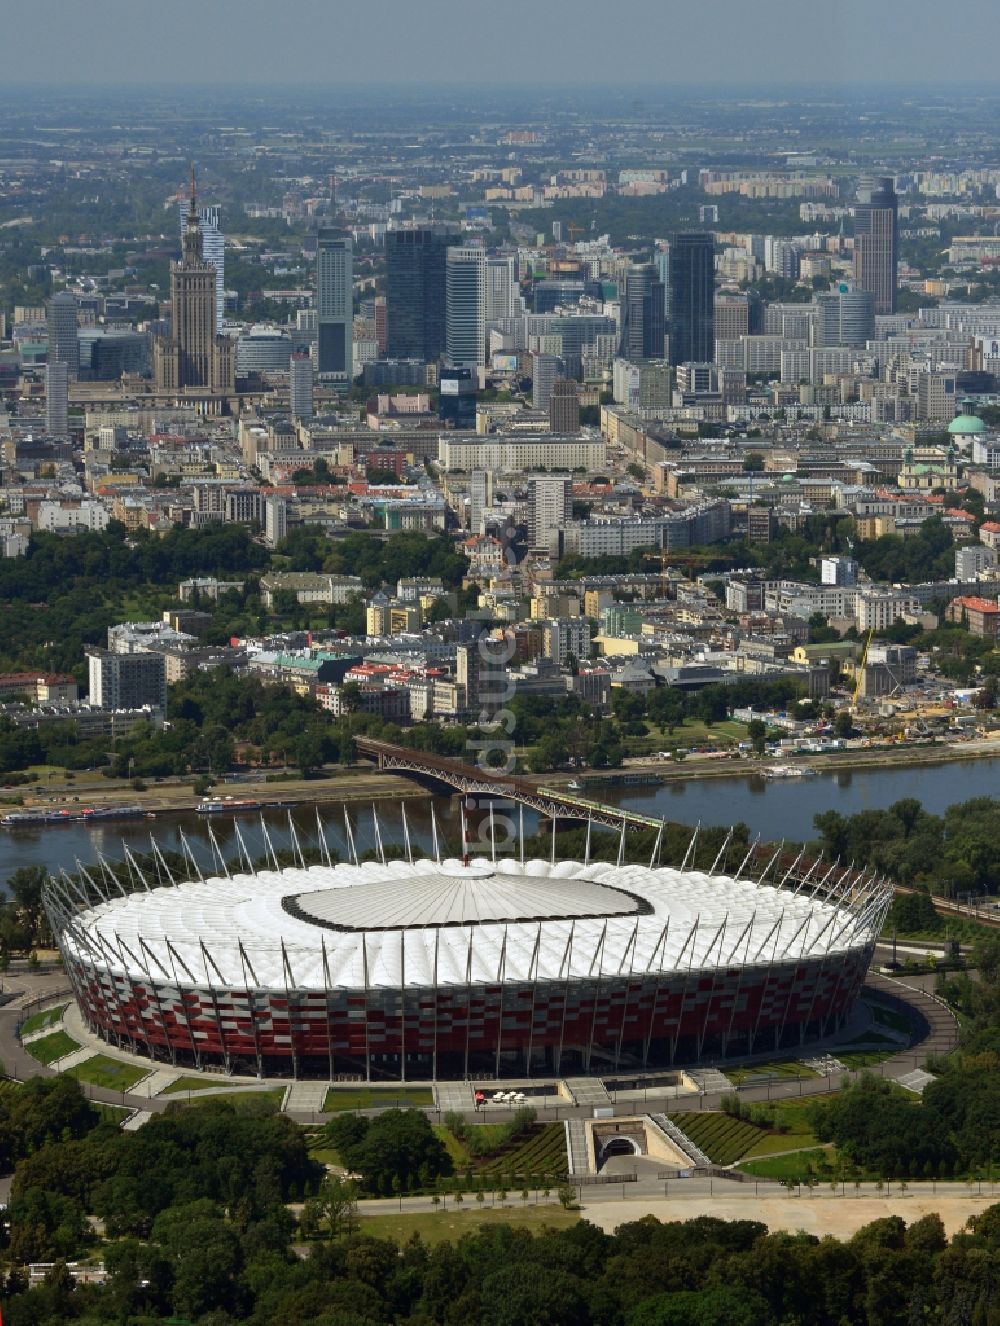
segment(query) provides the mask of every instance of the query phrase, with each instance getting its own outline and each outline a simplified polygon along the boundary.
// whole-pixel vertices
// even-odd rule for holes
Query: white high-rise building
[[[528,483],[529,501],[529,546],[534,549],[544,549],[554,553],[558,553],[559,531],[572,518],[572,475],[549,475],[530,478]]]
[[[493,506],[494,490],[494,473],[489,470],[476,469],[472,473],[469,486],[470,508],[470,518],[469,527],[472,535],[480,535],[484,532],[485,513]]]
[[[221,226],[221,207],[217,204],[199,206],[198,213],[203,242],[202,248],[204,260],[212,264],[216,273],[216,329],[221,330],[224,319],[225,305],[225,241]],[[186,229],[189,204],[182,201],[179,205],[181,235],[182,241]]]
[[[266,497],[264,504],[264,538],[267,546],[273,548],[285,538],[287,531],[287,505],[284,499],[276,496]]]
[[[475,368],[483,364],[485,356],[485,315],[486,255],[481,248],[451,247],[446,251],[446,359],[451,366]]]
[[[69,368],[65,361],[57,360],[46,365],[46,429],[49,435],[56,438],[65,439],[69,438],[68,409],[68,392]]]
[[[484,317],[487,324],[502,318],[516,317],[523,311],[517,276],[517,259],[513,257],[489,257],[486,262],[486,279]]]

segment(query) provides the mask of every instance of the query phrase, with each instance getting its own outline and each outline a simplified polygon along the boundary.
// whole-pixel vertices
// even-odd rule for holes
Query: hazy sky
[[[4,74],[14,82],[224,82],[244,85],[405,81],[424,83],[491,82],[694,83],[738,79],[742,82],[974,80],[995,83],[1000,7],[988,0],[677,0],[355,0],[11,0],[0,0]]]

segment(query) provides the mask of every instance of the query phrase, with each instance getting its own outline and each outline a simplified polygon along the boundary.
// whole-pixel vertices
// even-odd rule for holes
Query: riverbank
[[[971,741],[925,746],[896,745],[891,747],[859,748],[812,755],[791,755],[772,760],[749,756],[713,755],[690,755],[680,761],[627,757],[619,774],[652,773],[665,783],[718,778],[762,777],[776,765],[785,764],[827,774],[881,769],[931,767],[958,762],[1000,758],[1000,739],[982,739]],[[564,788],[568,780],[563,775],[526,775],[534,783]],[[597,787],[603,782],[607,785],[608,774],[583,772],[574,776],[577,781]]]
[[[819,775],[926,769],[1000,758],[1000,739],[982,739],[941,745],[862,748],[805,756],[790,756],[774,761],[745,756],[691,755],[680,761],[628,757],[622,769],[608,772],[582,771],[570,776],[552,773],[519,775],[535,785],[565,788],[570,781],[579,781],[592,799],[603,800],[607,792],[622,793],[629,785],[609,780],[632,774],[655,775],[657,782],[676,787],[711,780],[763,779],[765,771],[779,763],[806,768]],[[49,771],[39,782],[20,788],[0,790],[0,801],[5,809],[36,808],[73,810],[85,805],[136,804],[153,816],[194,812],[202,799],[192,791],[190,780],[169,780],[137,790],[128,780],[109,780],[98,774],[78,774],[69,782],[61,771]],[[341,802],[345,803],[426,799],[432,793],[409,778],[362,765],[338,770],[325,777],[311,779],[293,778],[278,782],[237,781],[216,783],[210,795],[254,799],[267,808]],[[815,780],[790,778],[771,781],[767,785],[798,787]]]
[[[431,794],[423,787],[401,776],[363,768],[351,768],[329,777],[264,783],[252,782],[218,783],[211,789],[210,796],[253,800],[265,808],[336,802],[347,803],[426,798]],[[75,782],[71,784],[38,783],[23,790],[23,806],[10,806],[9,810],[32,809],[79,811],[81,806],[138,805],[149,815],[194,812],[204,798],[194,793],[189,782],[178,784],[162,783],[137,791],[129,781],[101,779],[100,783]]]

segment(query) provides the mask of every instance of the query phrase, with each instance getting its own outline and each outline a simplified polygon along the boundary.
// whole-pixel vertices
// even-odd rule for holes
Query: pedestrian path
[[[469,1082],[458,1081],[454,1082],[440,1082],[436,1084],[437,1104],[441,1111],[453,1111],[461,1113],[472,1112],[475,1108],[475,1100],[472,1086]]]
[[[592,1170],[589,1158],[585,1124],[582,1119],[574,1118],[565,1121],[568,1173],[572,1176],[577,1177],[590,1174]]]
[[[154,1069],[146,1078],[139,1081],[131,1090],[130,1094],[150,1098],[158,1096],[183,1075],[179,1072],[171,1068]]]
[[[571,1093],[577,1104],[586,1107],[603,1107],[612,1105],[611,1098],[600,1079],[587,1077],[565,1078],[565,1085]]]
[[[292,1083],[286,1090],[282,1103],[282,1111],[286,1113],[322,1113],[330,1083],[323,1081],[301,1081]]]
[[[94,1051],[88,1046],[76,1050],[58,1060],[53,1062],[50,1066],[55,1072],[62,1073],[70,1070],[86,1062],[94,1057]]]
[[[140,1128],[152,1118],[152,1112],[143,1110],[136,1110],[123,1121],[122,1128],[123,1131],[136,1131]]]
[[[733,1082],[716,1068],[695,1068],[685,1070],[687,1075],[700,1091],[706,1094],[714,1094],[722,1092],[731,1092],[735,1090]]]

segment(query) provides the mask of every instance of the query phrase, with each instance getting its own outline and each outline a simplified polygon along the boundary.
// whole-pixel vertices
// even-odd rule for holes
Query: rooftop
[[[712,968],[721,963],[805,959],[868,942],[858,902],[848,908],[753,881],[695,871],[595,863],[504,860],[496,865],[477,857],[469,866],[458,860],[346,864],[216,877],[114,898],[77,914],[75,926],[63,936],[66,945],[94,954],[94,940],[114,970],[149,979],[132,954],[141,952],[166,975],[181,961],[191,973],[204,972],[203,939],[220,983],[246,986],[245,954],[260,987],[285,989],[286,980],[314,989],[495,983],[501,970],[507,980],[591,976],[603,972]]]

